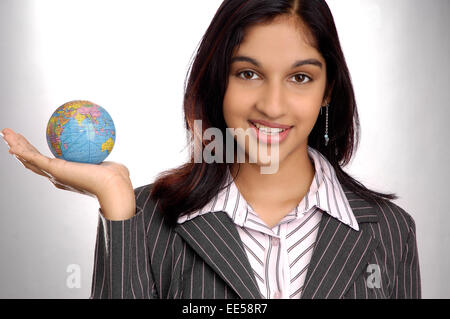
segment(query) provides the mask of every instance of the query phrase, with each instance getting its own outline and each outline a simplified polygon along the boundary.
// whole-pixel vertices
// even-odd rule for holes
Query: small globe
[[[114,146],[116,133],[114,123],[111,117],[105,109],[94,103],[83,100],[77,100],[68,102],[57,108],[50,118],[47,126],[46,135],[48,146],[55,157],[69,161],[83,163],[98,164],[104,161],[111,152]]]

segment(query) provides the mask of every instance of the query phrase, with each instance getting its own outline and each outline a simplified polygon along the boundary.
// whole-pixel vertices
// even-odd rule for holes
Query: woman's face
[[[228,128],[251,130],[251,122],[259,120],[268,122],[273,127],[279,124],[291,127],[287,133],[271,135],[271,144],[279,140],[278,160],[280,164],[289,156],[301,156],[306,154],[308,136],[314,126],[322,105],[325,105],[324,93],[326,85],[326,66],[325,61],[319,52],[313,47],[309,45],[300,28],[291,18],[277,17],[271,24],[259,25],[248,28],[244,39],[238,49],[233,54],[230,69],[229,80],[223,103],[224,118]],[[249,144],[236,139],[240,147],[249,155]],[[250,139],[249,143],[256,143],[259,139],[254,135]],[[268,139],[263,145],[271,146]],[[257,132],[262,135],[264,127]],[[258,157],[257,164],[265,163],[260,161]],[[298,65],[298,61],[307,61]],[[253,151],[252,158],[257,158]]]

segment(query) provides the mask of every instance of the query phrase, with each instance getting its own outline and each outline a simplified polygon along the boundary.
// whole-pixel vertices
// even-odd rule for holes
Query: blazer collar
[[[301,298],[341,298],[364,269],[370,256],[379,243],[371,231],[371,223],[377,223],[378,217],[375,207],[343,185],[343,189],[360,229],[357,231],[328,214],[323,214],[319,228],[316,243],[308,269]],[[219,276],[243,299],[262,298],[251,267],[235,224],[225,211],[220,211],[215,213],[199,215],[178,225],[174,229]]]

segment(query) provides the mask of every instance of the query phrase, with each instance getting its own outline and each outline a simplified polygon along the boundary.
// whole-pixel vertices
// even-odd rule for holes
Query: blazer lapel
[[[328,298],[334,299],[341,298],[351,286],[356,278],[362,273],[367,265],[367,261],[370,256],[379,243],[373,235],[370,224],[378,222],[378,216],[374,207],[369,203],[342,185],[343,189],[351,207],[359,226],[359,232],[326,213],[323,214],[319,227],[316,244],[306,275],[303,292],[301,298],[308,299],[313,298],[317,298],[321,299]]]
[[[175,230],[216,273],[238,294],[240,298],[247,299],[262,298],[258,287],[250,264],[238,232],[236,226],[226,213],[221,211],[203,214],[176,226]]]

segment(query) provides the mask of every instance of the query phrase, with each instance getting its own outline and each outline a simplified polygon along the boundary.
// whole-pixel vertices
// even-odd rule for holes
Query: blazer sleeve
[[[158,298],[148,255],[146,229],[145,225],[144,210],[140,205],[142,193],[142,189],[135,189],[136,203],[137,207],[135,215],[129,219],[118,221],[108,220],[102,213],[101,209],[99,209],[99,215],[94,257],[94,264],[90,299],[149,299]]]
[[[398,266],[398,271],[395,284],[394,297],[400,299],[421,299],[421,280],[417,245],[416,234],[416,228],[414,220],[411,217],[409,231],[400,264]]]

